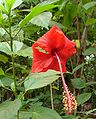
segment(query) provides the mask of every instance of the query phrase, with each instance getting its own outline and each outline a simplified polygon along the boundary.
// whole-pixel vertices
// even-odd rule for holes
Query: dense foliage
[[[96,58],[96,1],[94,0],[47,0],[49,1],[41,0],[0,0],[0,119],[45,119],[89,119],[96,118]],[[64,75],[67,84],[73,94],[76,98],[78,107],[71,115],[67,115],[64,109],[62,102],[63,98],[62,93],[63,92],[62,87],[61,78],[58,71],[49,70],[44,73],[36,73],[30,74],[33,55],[31,46],[34,42],[51,28],[54,25],[58,26],[66,35],[70,39],[76,43],[77,53],[67,61],[67,71]]]

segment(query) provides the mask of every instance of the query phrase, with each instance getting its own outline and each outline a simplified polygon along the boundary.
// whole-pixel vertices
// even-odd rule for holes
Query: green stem
[[[15,98],[17,95],[17,89],[16,86],[17,87],[16,83],[15,72],[15,67],[14,62],[15,64],[14,59],[14,55],[12,53],[12,63],[13,71],[13,75],[14,85],[15,89],[14,92]]]
[[[17,115],[17,119],[19,119],[19,111],[18,109]]]
[[[50,92],[51,100],[51,104],[52,110],[54,110],[53,97],[52,84],[50,84]]]
[[[11,19],[10,12],[8,16],[9,20],[9,30],[10,42],[11,51],[13,52],[13,40],[11,26]],[[14,93],[15,97],[17,94],[16,86],[17,87],[16,85],[15,72],[14,57],[14,54],[12,54],[12,62],[13,74],[14,86],[15,88]]]
[[[14,63],[15,63],[14,59],[13,48],[13,40],[11,28],[11,17],[10,12],[8,16],[9,20],[9,33],[8,31],[10,38],[10,45],[12,53],[12,63],[13,73],[14,87],[15,87],[14,94],[16,98],[17,95],[17,88],[15,74],[15,67]],[[17,113],[17,119],[19,119],[19,110]]]

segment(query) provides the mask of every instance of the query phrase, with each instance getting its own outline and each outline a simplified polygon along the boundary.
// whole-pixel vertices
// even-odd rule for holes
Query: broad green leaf
[[[23,47],[23,43],[18,41],[13,41],[13,52],[11,50],[10,45],[6,42],[1,42],[0,45],[0,51],[1,51],[7,54],[11,55],[12,53],[16,54],[14,53],[18,53],[16,52],[18,51]]]
[[[15,1],[16,0],[5,0],[6,2],[5,1],[7,10],[9,13],[11,9]]]
[[[59,115],[55,110],[51,110],[52,109],[46,108],[41,106],[36,106],[36,105],[33,105],[32,108],[30,111],[20,111],[20,119],[30,119],[31,117],[32,119],[63,119]],[[32,111],[31,111],[32,110]]]
[[[0,51],[10,55],[12,52],[11,53],[10,45],[6,42],[0,42]]]
[[[17,55],[21,56],[26,57],[32,58],[32,49],[33,48],[29,47],[22,50],[19,50],[17,53]]]
[[[15,86],[13,81],[11,84],[11,88],[14,93],[15,91]]]
[[[4,63],[8,62],[8,58],[5,56],[1,54],[0,55],[0,61]]]
[[[95,6],[96,4],[96,2],[94,1],[90,2],[89,2],[84,5],[82,6],[87,10]]]
[[[20,119],[31,119],[29,118],[36,119],[62,119],[57,112],[48,108],[47,108],[40,106],[32,105],[32,109],[29,111],[20,111]]]
[[[79,78],[76,78],[71,80],[74,87],[74,88],[81,89],[86,87],[86,83],[83,79]]]
[[[87,25],[91,25],[96,23],[96,19],[94,18],[89,18],[91,19],[87,19],[86,24]]]
[[[13,81],[13,80],[7,77],[8,76],[4,76],[2,77],[1,75],[0,79],[2,86],[11,86],[11,85]]]
[[[93,54],[96,54],[96,48],[95,47],[91,47],[87,49],[86,49],[84,53],[85,56]]]
[[[28,111],[20,111],[19,113],[20,117],[18,118],[23,119],[28,119],[32,118],[32,113]]]
[[[78,70],[78,69],[82,68],[85,64],[86,63],[83,63],[79,65],[73,69],[72,74]]]
[[[0,105],[0,119],[10,119],[14,117],[17,113],[18,109],[19,110],[21,106],[21,101],[18,99],[14,100],[16,101],[8,101],[4,102],[1,104]]]
[[[48,29],[48,26],[52,16],[52,13],[50,12],[44,12],[34,17],[30,22],[33,24],[38,25],[36,26],[46,27],[44,28]]]
[[[66,27],[60,23],[55,21],[52,21],[51,19],[50,24],[51,27],[54,25],[58,26],[60,29],[64,29],[66,32],[67,28],[68,27]]]
[[[62,119],[59,115],[55,110],[51,110],[51,109],[40,106],[37,106],[33,105],[32,108],[32,119]]]
[[[22,27],[27,23],[34,17],[39,14],[47,10],[57,7],[58,5],[51,4],[57,1],[59,0],[53,0],[53,2],[51,1],[46,1],[39,4],[34,7],[31,11],[20,23],[20,27]]]
[[[10,45],[6,42],[1,42],[0,45],[0,51],[5,53],[9,55],[13,55],[12,54],[21,56],[26,57],[32,58],[32,48],[30,47],[23,49],[22,49],[24,44],[22,43],[24,42],[14,41],[13,42],[13,53],[11,50]]]
[[[23,1],[21,0],[15,0],[14,5],[13,3],[12,9],[14,9],[20,5],[20,3],[21,5]]]
[[[4,70],[3,72],[2,68],[0,68],[0,75],[4,75]]]
[[[20,50],[21,50],[21,49],[23,46],[23,42],[15,41],[13,43],[13,52],[15,53]]]
[[[3,28],[0,28],[0,36],[3,36],[6,32]]]
[[[77,96],[77,102],[78,106],[84,103],[90,99],[91,97],[91,93],[84,93]]]
[[[25,89],[27,91],[33,89],[41,88],[42,87],[46,86],[54,81],[60,77],[57,75],[59,72],[51,70],[48,70],[50,71],[39,73],[33,73],[29,76],[27,77],[24,83]]]

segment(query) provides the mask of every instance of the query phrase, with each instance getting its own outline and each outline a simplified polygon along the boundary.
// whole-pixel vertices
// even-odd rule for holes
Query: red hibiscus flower
[[[48,70],[48,69],[52,69],[58,71],[62,72],[61,73],[62,81],[63,82],[64,94],[63,99],[64,109],[67,110],[68,114],[69,114],[74,110],[77,108],[77,104],[75,98],[71,92],[70,94],[70,92],[67,85],[66,86],[65,80],[63,74],[63,72],[66,72],[66,62],[68,58],[72,56],[72,55],[76,53],[75,44],[75,43],[69,40],[60,29],[55,26],[53,26],[48,32],[41,37],[32,45],[33,53],[33,57],[32,72],[44,72]]]
[[[55,26],[53,26],[48,32],[41,37],[34,43],[32,47],[33,51],[33,57],[32,72],[44,72],[48,70],[48,69],[52,69],[57,71],[61,71],[60,70],[57,59],[55,53],[57,53],[59,57],[61,62],[62,70],[64,72],[66,72],[66,62],[68,58],[72,56],[72,55],[76,53],[76,49],[73,47],[75,47],[75,43],[69,40],[60,29]]]

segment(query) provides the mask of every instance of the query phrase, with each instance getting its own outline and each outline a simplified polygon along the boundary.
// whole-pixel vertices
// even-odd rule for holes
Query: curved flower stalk
[[[32,45],[33,53],[33,59],[32,68],[32,72],[45,72],[50,69],[57,70],[55,71],[60,71],[62,79],[63,86],[64,90],[63,98],[65,99],[63,99],[64,109],[69,113],[70,113],[77,108],[77,104],[75,98],[69,90],[68,87],[65,82],[64,78],[63,73],[66,72],[66,63],[68,58],[72,56],[72,55],[76,53],[75,44],[75,43],[69,40],[60,29],[55,26],[53,26],[48,32],[41,37]]]

